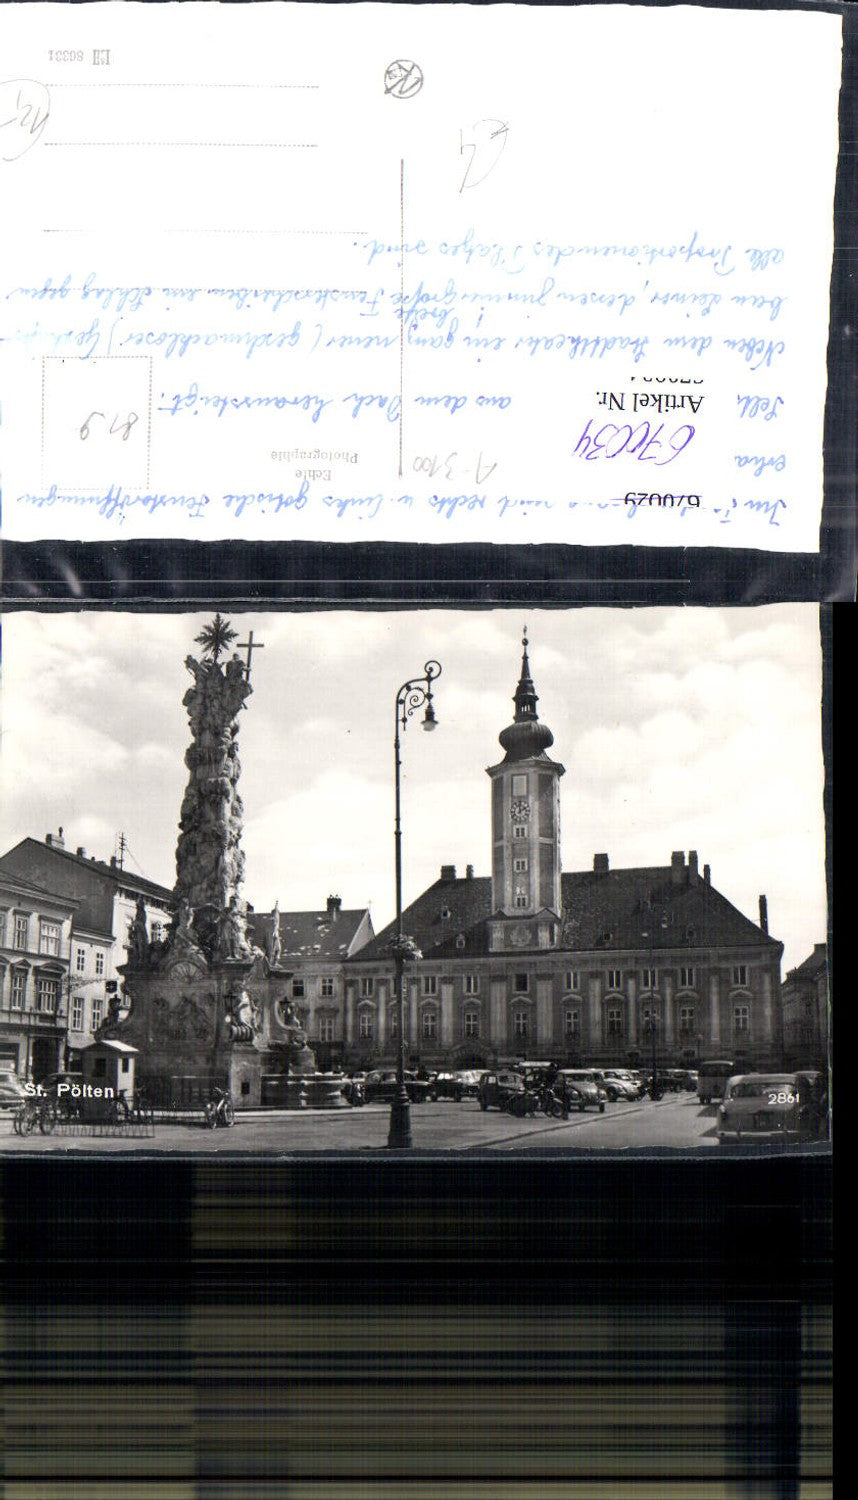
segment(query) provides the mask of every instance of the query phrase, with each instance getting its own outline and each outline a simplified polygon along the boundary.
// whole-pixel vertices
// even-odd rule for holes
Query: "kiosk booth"
[[[136,1061],[138,1049],[124,1042],[108,1039],[95,1042],[82,1050],[81,1113],[85,1121],[106,1121],[126,1118],[130,1115],[134,1101]]]

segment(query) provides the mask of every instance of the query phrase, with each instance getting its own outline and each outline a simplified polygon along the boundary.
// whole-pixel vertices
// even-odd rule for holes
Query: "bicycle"
[[[235,1114],[233,1102],[228,1091],[215,1087],[210,1098],[204,1106],[205,1122],[209,1129],[214,1129],[219,1126],[230,1127],[235,1123]]]
[[[37,1126],[42,1134],[50,1134],[54,1130],[57,1120],[57,1112],[55,1102],[49,1098],[42,1099],[28,1099],[16,1113],[13,1123],[15,1133],[23,1137],[28,1136]]]

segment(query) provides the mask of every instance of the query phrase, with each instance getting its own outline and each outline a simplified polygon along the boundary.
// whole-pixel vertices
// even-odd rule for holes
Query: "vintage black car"
[[[394,1099],[397,1088],[397,1075],[395,1069],[373,1070],[367,1074],[364,1084],[364,1097],[367,1103],[376,1102],[390,1102]],[[407,1094],[411,1102],[424,1102],[430,1094],[433,1079],[418,1079],[415,1073],[406,1070],[404,1077]]]
[[[459,1102],[465,1097],[465,1089],[463,1081],[457,1072],[437,1072],[431,1081],[429,1088],[429,1098],[433,1100],[442,1099],[449,1099]]]
[[[528,1087],[520,1074],[510,1070],[484,1072],[480,1082],[479,1099],[481,1109],[485,1111],[490,1107],[497,1107],[518,1117],[536,1113],[539,1106],[539,1096],[536,1091]]]

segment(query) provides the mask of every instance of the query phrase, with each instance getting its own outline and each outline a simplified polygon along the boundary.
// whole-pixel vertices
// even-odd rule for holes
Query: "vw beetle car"
[[[596,1108],[601,1112],[605,1112],[606,1092],[598,1083],[589,1070],[564,1070],[559,1073],[555,1088],[559,1087],[562,1081],[567,1086],[567,1093],[574,1089],[577,1096],[572,1102],[581,1110],[581,1099],[585,1110],[587,1107]]]

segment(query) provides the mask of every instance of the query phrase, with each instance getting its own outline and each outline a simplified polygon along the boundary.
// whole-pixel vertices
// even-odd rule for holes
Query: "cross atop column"
[[[238,649],[246,649],[247,655],[245,671],[246,680],[249,681],[250,675],[252,652],[257,649],[264,649],[264,643],[254,641],[254,632],[250,629],[247,641],[237,643]]]

